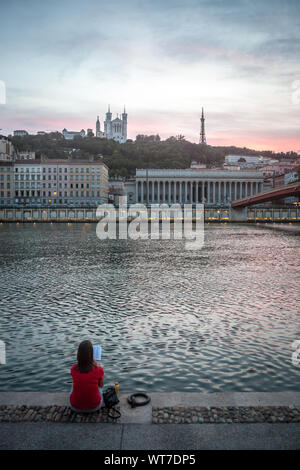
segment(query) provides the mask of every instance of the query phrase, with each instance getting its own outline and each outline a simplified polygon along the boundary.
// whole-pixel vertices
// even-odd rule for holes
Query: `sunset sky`
[[[212,145],[233,145],[260,149],[300,151],[300,67],[300,0],[225,0],[163,0],[115,0],[111,2],[99,0],[78,1],[0,0],[0,80],[5,81],[7,94],[6,104],[0,104],[0,127],[5,135],[16,129],[25,129],[31,132],[68,129],[73,130],[95,128],[96,115],[100,116],[101,130],[109,102],[114,116],[122,111],[125,103],[128,114],[128,137],[134,139],[137,134],[159,134],[163,139],[172,135],[183,134],[189,141],[198,142],[201,108],[205,109],[207,141]]]

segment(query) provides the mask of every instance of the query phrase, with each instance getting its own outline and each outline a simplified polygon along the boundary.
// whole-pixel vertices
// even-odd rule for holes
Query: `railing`
[[[0,222],[90,222],[98,222],[100,217],[96,217],[96,208],[82,208],[2,208],[0,208]],[[276,208],[264,207],[247,209],[247,222],[300,222],[300,206],[291,206],[289,207]],[[231,212],[229,208],[211,207],[205,209],[205,222],[231,222]]]

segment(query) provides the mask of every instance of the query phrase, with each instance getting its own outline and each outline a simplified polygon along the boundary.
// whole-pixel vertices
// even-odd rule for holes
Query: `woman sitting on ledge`
[[[97,364],[93,357],[93,347],[90,341],[87,340],[80,343],[77,354],[77,364],[73,365],[71,369],[71,373],[73,380],[73,387],[70,396],[70,408],[76,412],[93,412],[98,410],[104,405],[103,400],[102,388],[104,384],[104,372],[102,367]]]

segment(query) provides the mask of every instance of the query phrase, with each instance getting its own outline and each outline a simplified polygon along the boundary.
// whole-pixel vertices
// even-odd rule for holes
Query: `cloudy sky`
[[[37,0],[0,0],[0,79],[6,83],[6,104],[0,104],[0,127],[5,135],[16,129],[26,129],[30,131],[95,128],[96,115],[100,115],[102,129],[108,102],[114,115],[122,111],[125,103],[128,114],[129,137],[134,139],[137,133],[159,133],[163,139],[171,135],[183,134],[191,141],[198,142],[201,108],[205,108],[207,140],[212,145],[235,145],[261,149],[284,150],[300,150],[300,0],[163,0],[115,0],[110,2],[99,0],[52,0],[48,2]]]

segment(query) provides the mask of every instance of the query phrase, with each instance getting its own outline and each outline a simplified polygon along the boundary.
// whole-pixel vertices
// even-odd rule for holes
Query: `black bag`
[[[105,403],[106,408],[108,408],[108,416],[112,418],[113,419],[118,419],[121,415],[120,411],[114,408],[119,402],[119,400],[116,392],[114,387],[108,387],[103,393],[104,405]],[[110,413],[112,409],[114,413]]]

